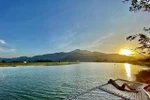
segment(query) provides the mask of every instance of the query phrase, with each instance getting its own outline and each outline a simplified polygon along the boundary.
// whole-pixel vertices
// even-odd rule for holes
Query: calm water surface
[[[143,69],[147,69],[147,67],[140,66],[136,65],[124,64],[116,63],[118,64],[112,63],[82,63],[78,64],[71,65],[55,66],[43,66],[15,67],[0,68],[0,100],[61,100],[69,96],[70,95],[78,93],[78,92],[86,90],[105,83],[111,78],[114,79],[121,78],[130,80],[134,80],[135,76],[134,75],[139,71]]]

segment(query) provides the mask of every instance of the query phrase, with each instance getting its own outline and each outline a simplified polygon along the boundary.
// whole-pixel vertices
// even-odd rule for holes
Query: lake
[[[92,88],[99,85],[106,83],[110,78],[115,79],[120,78],[124,79],[133,80],[135,79],[135,74],[139,71],[143,69],[147,69],[147,67],[142,66],[134,65],[119,63],[80,63],[80,64],[53,66],[35,66],[21,67],[23,66],[17,67],[1,67],[0,70],[0,100],[61,100],[73,94],[75,94],[81,91]]]

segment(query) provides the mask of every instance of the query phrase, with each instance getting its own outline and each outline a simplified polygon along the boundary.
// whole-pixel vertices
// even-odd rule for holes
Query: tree
[[[140,46],[135,48],[135,50],[140,50],[140,53],[148,55],[147,57],[150,58],[150,37],[146,36],[149,34],[150,34],[150,28],[148,27],[144,27],[143,30],[144,33],[140,33],[133,35],[127,37],[126,39],[130,41],[134,40],[138,38],[138,42]],[[131,3],[129,9],[129,11],[134,11],[134,12],[142,10],[143,11],[150,12],[150,0],[125,0],[122,2],[129,2]]]
[[[150,70],[142,70],[136,74],[136,79],[138,82],[142,82],[145,83],[150,84],[150,77],[149,79],[150,75]]]
[[[125,0],[122,2],[130,2],[131,4],[129,8],[129,11],[137,11],[141,10],[150,12],[150,0]]]
[[[150,55],[150,37],[149,37],[145,34],[150,33],[150,28],[146,28],[144,27],[143,29],[144,33],[141,33],[133,35],[127,37],[126,39],[130,41],[135,40],[137,38],[138,38],[138,42],[140,46],[135,48],[135,50],[141,50],[142,55],[143,54]]]
[[[144,27],[143,29],[144,33],[140,33],[133,35],[127,37],[127,40],[131,41],[137,39],[138,37],[138,42],[140,46],[138,47],[136,47],[136,49],[140,49],[142,51],[140,52],[146,54],[148,58],[144,60],[149,61],[150,59],[150,37],[146,35],[150,34],[150,28],[148,28]],[[131,4],[129,10],[131,11],[135,11],[133,12],[137,11],[144,10],[142,11],[150,12],[150,0],[124,0],[124,2],[130,2]],[[144,70],[140,71],[140,72],[136,74],[136,81],[137,81],[145,83],[150,84],[150,77],[149,79],[150,75],[150,70]]]
[[[6,61],[4,60],[0,61],[3,63],[6,63]]]
[[[51,60],[37,60],[34,62],[54,62]]]

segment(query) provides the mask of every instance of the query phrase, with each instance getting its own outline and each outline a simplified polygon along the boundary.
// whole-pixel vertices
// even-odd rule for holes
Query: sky
[[[150,18],[150,14],[145,12],[129,12],[129,3],[122,3],[122,0],[1,0],[0,5],[0,57],[9,57],[28,56],[32,56],[40,54],[52,53],[59,52],[65,52],[72,51],[76,49],[95,51],[107,53],[118,53],[120,49],[125,47],[134,48],[136,45],[136,43],[126,41],[126,37],[129,35],[135,34],[140,32],[144,26],[149,26]]]

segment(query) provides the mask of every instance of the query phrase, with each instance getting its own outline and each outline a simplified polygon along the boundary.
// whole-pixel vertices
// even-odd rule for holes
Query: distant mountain
[[[93,52],[85,50],[76,49],[76,50],[70,52],[64,53],[64,52],[49,54],[39,55],[31,57],[21,56],[23,57],[11,58],[0,58],[0,62],[2,60],[8,61],[6,62],[17,61],[25,61],[23,60],[29,61],[44,60],[60,61],[79,61],[83,62],[90,61],[116,61],[120,62],[121,61],[134,60],[134,58],[121,55],[115,54],[107,54],[99,52]]]
[[[50,54],[38,55],[30,58],[29,61],[42,60],[49,60],[56,61],[64,58],[69,54],[67,53],[62,52],[58,53]]]
[[[92,61],[90,62],[95,61],[113,61],[120,62],[125,61],[134,60],[135,58],[127,56],[115,54],[108,54],[97,52],[92,52],[85,50],[81,50],[77,49],[77,50],[71,52],[64,58],[60,60],[65,61],[79,61],[77,60],[82,61]]]

